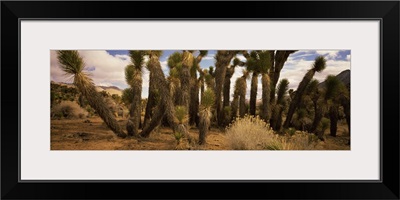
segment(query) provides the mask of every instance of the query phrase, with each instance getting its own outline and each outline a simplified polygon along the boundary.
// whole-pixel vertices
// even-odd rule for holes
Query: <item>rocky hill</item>
[[[111,95],[116,94],[120,96],[122,96],[122,89],[119,88],[115,86],[96,86],[96,90],[99,92],[104,91],[108,92]],[[65,86],[69,88],[74,87],[72,88],[76,87],[71,83],[69,83],[57,82],[51,81],[51,84],[56,84],[61,86]]]
[[[347,87],[350,87],[350,70],[345,70],[343,71],[337,75],[336,76],[339,80],[343,82]],[[318,87],[321,88],[325,86],[325,81],[323,82],[321,82]]]

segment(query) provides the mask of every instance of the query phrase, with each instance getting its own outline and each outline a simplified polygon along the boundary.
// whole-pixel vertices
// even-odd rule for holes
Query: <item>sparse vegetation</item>
[[[68,119],[85,118],[88,116],[88,112],[84,109],[79,106],[76,102],[68,101],[63,101],[58,104],[53,106],[53,107],[51,110],[51,118],[54,119]]]
[[[205,50],[187,50],[168,52],[167,57],[162,57],[163,51],[155,50],[129,50],[128,58],[119,72],[125,75],[126,89],[120,90],[114,86],[96,86],[86,67],[84,60],[76,50],[56,51],[60,68],[71,77],[72,84],[51,82],[50,100],[51,116],[52,149],[59,149],[59,142],[75,140],[68,148],[78,146],[82,149],[91,149],[77,143],[98,139],[96,135],[100,133],[105,135],[114,132],[117,137],[103,137],[101,142],[107,143],[105,149],[166,149],[199,150],[215,149],[228,150],[297,150],[350,149],[350,83],[342,81],[344,76],[341,72],[341,78],[329,74],[321,84],[313,75],[327,68],[327,59],[323,56],[316,56],[314,62],[309,70],[299,75],[302,79],[292,81],[297,84],[297,89],[288,89],[295,87],[285,78],[280,79],[280,73],[286,61],[296,50],[285,51],[265,50],[222,50],[209,52]],[[213,59],[215,66],[203,68],[201,61]],[[147,87],[148,97],[142,98],[142,90]],[[57,147],[53,148],[53,142],[57,142]],[[76,131],[67,135],[63,132]],[[136,137],[124,139],[127,135]],[[123,146],[115,145],[116,141]],[[149,75],[145,77],[148,69]]]
[[[265,149],[270,150],[314,150],[318,144],[318,139],[315,135],[304,132],[300,132],[298,133],[294,133],[293,135],[289,135],[281,136],[275,135],[271,141],[265,146]]]

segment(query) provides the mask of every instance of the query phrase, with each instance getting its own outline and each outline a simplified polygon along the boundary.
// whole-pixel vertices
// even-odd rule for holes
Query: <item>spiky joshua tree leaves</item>
[[[96,90],[92,80],[89,76],[88,73],[84,72],[85,65],[83,59],[76,50],[58,50],[57,53],[57,57],[60,64],[61,69],[68,75],[73,76],[73,83],[84,97],[85,97],[89,105],[94,109],[109,128],[119,137],[125,138],[126,136],[122,129],[115,118],[112,112],[108,108],[104,100],[100,94]]]
[[[284,128],[288,128],[291,122],[293,115],[301,101],[303,95],[307,86],[312,79],[314,75],[316,72],[320,72],[324,70],[326,66],[326,60],[323,56],[320,56],[316,57],[311,69],[305,74],[297,89],[293,99],[290,104],[289,109],[286,120],[285,120],[284,124]]]
[[[212,113],[211,111],[213,104],[214,106],[215,97],[214,93],[211,89],[207,89],[203,94],[202,98],[201,99],[201,103],[199,115],[199,144],[202,145],[206,143],[206,136],[210,126],[210,121]]]

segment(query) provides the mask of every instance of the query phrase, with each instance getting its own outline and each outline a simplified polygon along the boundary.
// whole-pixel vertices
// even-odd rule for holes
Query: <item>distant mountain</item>
[[[119,88],[115,86],[96,86],[96,90],[99,92],[104,91],[108,92],[111,95],[116,94],[120,96],[122,96],[122,89]],[[72,87],[76,87],[71,83],[57,82],[51,81],[52,84],[65,85],[63,86]]]
[[[105,90],[109,89],[113,89],[117,90],[122,91],[121,89],[115,86],[96,86],[99,87]]]
[[[343,71],[337,75],[335,76],[348,87],[350,86],[350,70],[345,70]],[[324,87],[325,86],[325,82],[326,81],[322,82],[317,86],[320,88]]]
[[[105,90],[107,92],[111,94],[111,95],[116,94],[120,96],[122,96],[122,90],[119,88],[115,86],[96,86],[96,90],[100,92]]]

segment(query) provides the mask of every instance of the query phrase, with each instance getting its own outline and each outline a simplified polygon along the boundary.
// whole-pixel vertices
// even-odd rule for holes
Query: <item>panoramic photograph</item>
[[[265,151],[280,150],[350,150],[350,79],[351,51],[346,49],[322,50],[176,50],[50,50],[50,150],[57,150],[261,150]]]

